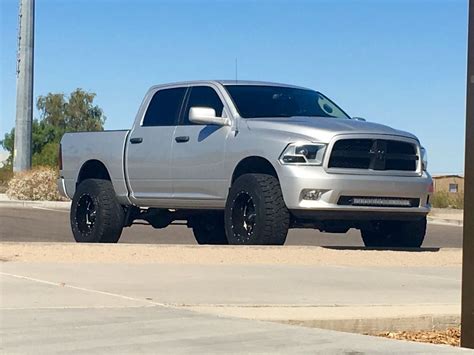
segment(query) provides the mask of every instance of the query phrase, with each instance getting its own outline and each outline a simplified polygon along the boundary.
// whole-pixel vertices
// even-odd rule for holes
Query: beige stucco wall
[[[449,184],[453,183],[458,185],[458,192],[463,194],[464,190],[464,178],[462,178],[454,176],[450,176],[448,177],[435,177],[433,178],[434,182],[434,188],[435,192],[446,191],[444,192],[449,192]]]

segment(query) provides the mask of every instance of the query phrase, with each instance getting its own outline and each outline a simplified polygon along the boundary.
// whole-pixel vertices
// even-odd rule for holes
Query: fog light
[[[303,200],[319,200],[324,192],[325,192],[325,190],[311,189],[303,189],[301,195]]]
[[[352,201],[352,205],[365,206],[384,206],[405,207],[412,207],[412,203],[409,199],[387,198],[376,198],[354,197]]]

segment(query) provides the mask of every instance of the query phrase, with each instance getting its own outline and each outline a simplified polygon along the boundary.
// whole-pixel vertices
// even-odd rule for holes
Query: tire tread
[[[275,245],[281,245],[285,242],[289,227],[290,217],[289,212],[285,204],[278,179],[275,176],[264,174],[251,173],[240,176],[234,183],[229,194],[228,201],[226,207],[226,225],[227,237],[230,243],[235,240],[232,230],[230,217],[232,205],[231,205],[233,197],[237,190],[243,189],[250,184],[255,185],[260,194],[264,207],[264,215],[262,219],[264,223],[260,233],[252,240],[248,244]]]
[[[79,185],[74,196],[71,209],[71,226],[76,242],[107,243],[114,243],[118,242],[123,228],[124,214],[123,209],[117,201],[113,187],[110,181],[98,179],[87,179]],[[86,193],[95,196],[100,202],[98,213],[100,222],[90,235],[84,236],[79,230],[75,224],[75,215],[76,205],[80,197]]]

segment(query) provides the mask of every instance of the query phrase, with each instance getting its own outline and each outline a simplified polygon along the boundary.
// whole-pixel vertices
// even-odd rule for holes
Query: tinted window
[[[242,118],[273,117],[283,117],[306,116],[341,118],[350,118],[339,107],[322,94],[311,90],[287,87],[248,85],[228,85],[226,87],[236,106]]]
[[[196,87],[192,87],[184,117],[184,124],[187,125],[194,124],[189,121],[189,111],[191,107],[205,107],[214,109],[217,117],[222,117],[223,107],[224,107],[222,102],[215,90],[210,87],[202,86],[198,86]]]
[[[156,92],[150,102],[143,121],[143,126],[172,126],[177,124],[178,118],[186,88],[177,88],[173,89],[166,89]]]

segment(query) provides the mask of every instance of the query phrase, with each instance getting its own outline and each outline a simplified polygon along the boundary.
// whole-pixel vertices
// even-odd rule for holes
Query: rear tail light
[[[434,191],[434,184],[432,181],[428,188],[428,193],[433,193]]]
[[[63,145],[59,144],[58,160],[59,166],[59,170],[62,170],[63,169],[62,154],[62,146]]]

